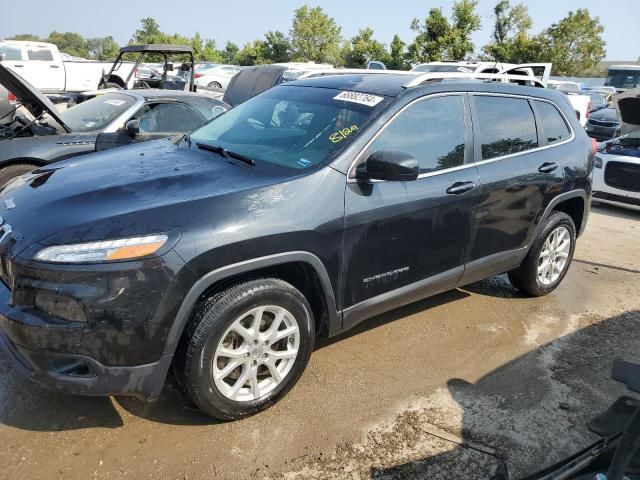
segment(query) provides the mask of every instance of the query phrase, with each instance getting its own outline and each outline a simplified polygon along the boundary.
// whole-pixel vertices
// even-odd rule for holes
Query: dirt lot
[[[15,479],[151,478],[156,479],[245,478],[487,478],[496,463],[495,455],[505,458],[516,476],[542,468],[594,440],[584,425],[591,416],[605,408],[626,389],[608,378],[615,355],[640,362],[640,214],[611,208],[595,208],[586,233],[579,242],[573,266],[560,289],[544,299],[521,298],[502,277],[481,282],[405,307],[367,322],[355,331],[319,347],[302,380],[284,400],[267,412],[237,423],[216,423],[185,404],[172,380],[157,403],[148,406],[132,399],[80,398],[50,393],[18,377],[0,356],[0,478]],[[459,446],[461,438],[477,449]]]

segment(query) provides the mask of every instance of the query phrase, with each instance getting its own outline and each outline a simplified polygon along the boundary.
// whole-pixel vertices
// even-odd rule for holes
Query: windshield
[[[103,129],[128,109],[135,104],[135,100],[132,96],[115,93],[107,93],[86,101],[61,112],[59,114],[62,120],[75,132],[85,132],[98,131]]]
[[[294,173],[326,162],[353,140],[376,111],[386,104],[385,97],[374,95],[330,89],[292,86],[279,86],[271,89],[237,106],[215,120],[197,130],[191,135],[192,145],[202,144],[220,147],[260,162],[283,167]]]
[[[631,89],[640,87],[640,70],[609,70],[607,78],[605,82],[605,86],[611,86],[623,89]]]

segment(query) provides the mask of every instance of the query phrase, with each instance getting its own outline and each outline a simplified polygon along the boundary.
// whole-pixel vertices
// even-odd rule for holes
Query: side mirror
[[[2,53],[0,53],[0,62],[4,60],[4,54]]]
[[[130,136],[134,137],[140,133],[139,122],[138,120],[134,119],[128,121],[125,126],[125,129]]]
[[[364,169],[359,172],[367,178],[374,179],[392,181],[412,181],[418,178],[420,170],[418,161],[410,155],[402,152],[394,151],[378,151],[369,156],[364,165]]]
[[[174,67],[173,63],[167,63],[166,66],[166,70],[167,72],[171,72],[174,71]]]

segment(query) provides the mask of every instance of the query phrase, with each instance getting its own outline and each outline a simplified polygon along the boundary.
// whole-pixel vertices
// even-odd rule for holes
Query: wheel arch
[[[185,327],[195,307],[205,298],[233,284],[255,278],[272,277],[287,281],[300,290],[309,302],[314,314],[317,334],[325,335],[330,331],[340,327],[334,292],[327,272],[321,260],[310,252],[294,251],[256,258],[219,268],[208,273],[195,282],[184,298],[169,332],[164,350],[163,355],[173,355],[182,336]]]
[[[39,167],[44,166],[48,164],[48,162],[42,159],[33,157],[16,157],[18,158],[13,158],[5,160],[0,163],[0,169],[13,165],[20,164],[31,164],[35,165]]]
[[[119,76],[113,74],[109,76],[107,81],[111,83],[115,83],[119,85],[123,88],[125,88],[125,83],[123,79]]]
[[[583,190],[573,190],[558,195],[550,201],[543,213],[538,220],[535,235],[537,235],[543,227],[544,222],[553,211],[561,211],[566,213],[573,219],[578,235],[581,235],[586,226],[589,209],[589,204],[587,192]]]

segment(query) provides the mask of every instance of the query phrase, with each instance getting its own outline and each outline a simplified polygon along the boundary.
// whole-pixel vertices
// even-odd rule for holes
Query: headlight
[[[48,262],[64,263],[104,262],[108,261],[132,259],[147,256],[159,250],[167,241],[167,235],[152,235],[149,236],[121,239],[54,246],[42,249],[35,256],[36,260]]]

